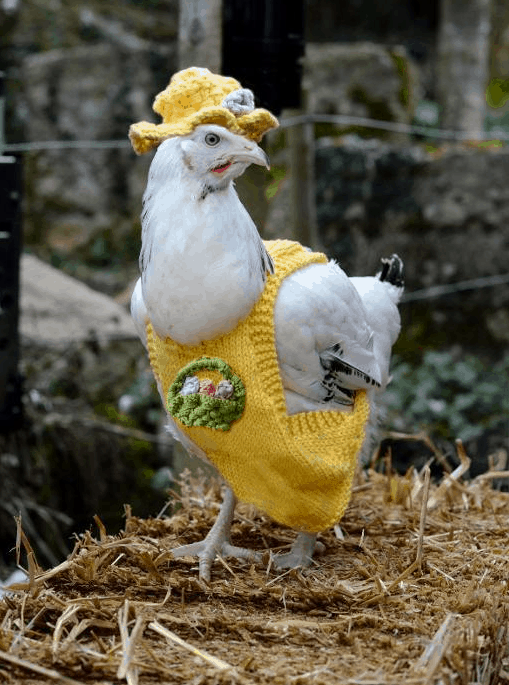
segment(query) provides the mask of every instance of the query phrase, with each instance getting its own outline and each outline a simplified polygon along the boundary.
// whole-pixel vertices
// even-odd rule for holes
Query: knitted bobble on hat
[[[191,133],[200,124],[217,124],[258,143],[267,131],[278,126],[278,120],[266,109],[254,107],[254,97],[251,91],[243,88],[236,79],[215,74],[204,68],[191,67],[174,74],[166,88],[156,96],[153,106],[154,111],[162,116],[163,121],[159,124],[143,121],[130,126],[129,137],[136,153],[142,154],[156,147],[167,138]]]

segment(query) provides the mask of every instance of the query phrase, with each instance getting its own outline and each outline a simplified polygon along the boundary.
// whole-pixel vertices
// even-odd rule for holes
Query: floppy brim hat
[[[204,68],[191,67],[174,74],[165,90],[156,96],[153,106],[154,111],[162,116],[163,120],[160,124],[142,121],[132,125],[129,130],[129,137],[136,154],[143,154],[155,148],[164,140],[170,137],[187,135],[201,124],[217,124],[258,143],[267,131],[278,126],[278,120],[266,109],[254,107],[254,99],[251,90],[243,89],[236,79],[215,74]]]

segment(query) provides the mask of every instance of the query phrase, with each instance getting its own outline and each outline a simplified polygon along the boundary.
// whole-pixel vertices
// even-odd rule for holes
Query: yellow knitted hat
[[[156,96],[153,106],[154,111],[162,116],[164,122],[157,124],[144,121],[131,125],[129,132],[129,137],[136,153],[142,154],[156,147],[164,140],[169,137],[189,134],[197,126],[203,124],[218,124],[236,133],[258,142],[268,130],[278,126],[278,121],[268,110],[255,107],[252,92],[242,88],[239,82],[233,78],[214,74],[205,68],[191,67],[174,74],[165,90]]]

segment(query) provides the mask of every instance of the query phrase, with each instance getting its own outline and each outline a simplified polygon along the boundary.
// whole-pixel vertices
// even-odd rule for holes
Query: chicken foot
[[[254,562],[261,562],[263,553],[245,548],[235,546],[230,543],[230,533],[236,501],[233,491],[227,487],[219,513],[212,527],[204,540],[182,546],[172,549],[172,553],[175,558],[187,556],[196,556],[199,560],[199,577],[206,582],[210,581],[212,563],[218,554],[225,557],[233,557]],[[288,553],[274,555],[273,562],[275,568],[280,569],[301,567],[305,568],[311,566],[313,553],[323,552],[324,546],[316,540],[316,534],[300,532],[292,545],[291,549]]]
[[[275,555],[273,562],[275,567],[279,569],[303,567],[304,568],[311,566],[313,554],[315,550],[319,553],[323,553],[325,548],[322,543],[316,541],[317,535],[303,532],[300,532],[293,543],[289,553]]]
[[[236,501],[233,491],[227,487],[219,513],[214,524],[204,540],[181,546],[171,550],[174,557],[197,556],[199,560],[199,578],[209,582],[212,564],[218,554],[225,557],[234,557],[251,561],[261,561],[262,553],[244,548],[231,545],[230,540],[230,532]]]

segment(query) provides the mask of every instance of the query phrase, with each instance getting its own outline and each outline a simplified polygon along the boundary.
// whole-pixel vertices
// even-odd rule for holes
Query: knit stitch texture
[[[222,105],[224,99],[233,92],[241,88],[241,84],[233,78],[214,74],[205,68],[191,67],[174,74],[165,90],[156,96],[153,106],[154,111],[162,116],[163,122],[159,124],[143,121],[130,126],[129,135],[133,148],[137,154],[142,154],[153,149],[168,137],[189,135],[197,125],[216,124],[224,127],[236,134],[242,135],[258,143],[267,131],[278,126],[278,121],[267,109],[259,108],[238,115]]]
[[[163,340],[156,335],[149,322],[147,329],[149,355],[152,368],[165,396],[178,375],[186,365],[203,357],[216,357],[226,362],[242,380],[245,387],[245,406],[242,415],[225,431],[203,426],[187,426],[176,418],[177,424],[206,454],[232,488],[239,500],[254,504],[278,522],[295,529],[310,532],[318,532],[335,524],[342,516],[348,504],[358,455],[364,439],[369,407],[365,391],[357,392],[352,413],[327,411],[305,412],[287,416],[283,387],[279,373],[274,334],[274,305],[279,287],[284,278],[296,270],[313,263],[325,263],[327,259],[324,254],[307,252],[300,244],[290,241],[264,241],[275,263],[275,274],[268,277],[265,289],[249,315],[230,333],[194,346],[183,346],[168,338]]]

